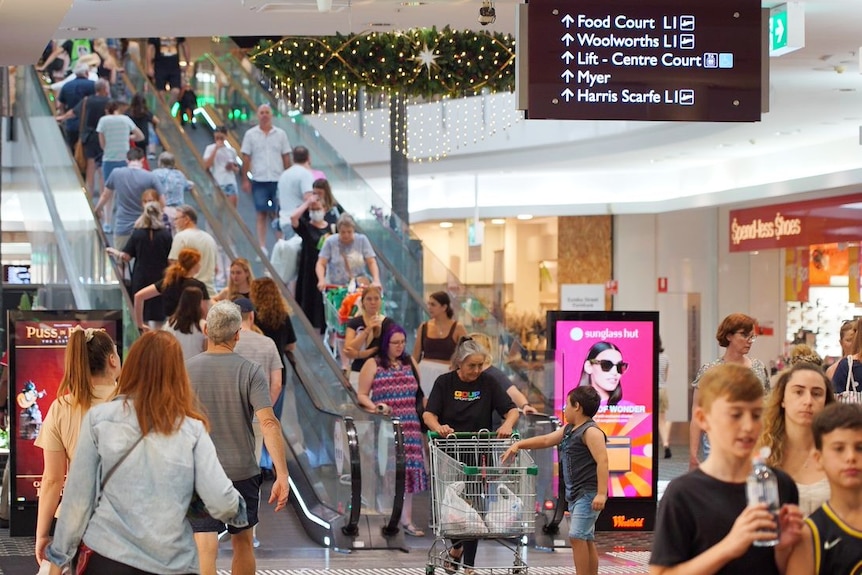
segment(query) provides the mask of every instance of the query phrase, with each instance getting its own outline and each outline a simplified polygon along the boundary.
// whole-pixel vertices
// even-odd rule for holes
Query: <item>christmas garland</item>
[[[375,32],[321,37],[288,37],[277,42],[263,41],[252,52],[251,61],[283,87],[300,86],[307,88],[344,90],[363,85],[367,91],[384,93],[397,92],[403,95],[428,98],[438,96],[458,97],[475,94],[485,89],[495,92],[514,90],[515,40],[509,35],[470,31],[452,31],[448,27],[440,31],[435,28],[382,33]]]

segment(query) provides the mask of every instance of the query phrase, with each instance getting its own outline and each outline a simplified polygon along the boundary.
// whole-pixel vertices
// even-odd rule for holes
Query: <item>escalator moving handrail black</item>
[[[359,444],[357,431],[352,417],[346,416],[344,419],[348,444],[348,450],[350,462],[351,476],[351,492],[350,511],[347,525],[342,527],[342,531],[345,535],[354,536],[358,534],[358,526],[361,510],[361,501],[362,483],[360,457]]]
[[[404,446],[403,429],[399,418],[393,416],[392,420],[394,435],[395,457],[395,491],[391,515],[388,523],[382,529],[384,536],[391,536],[396,534],[399,530],[398,524],[403,510],[406,485],[406,456],[404,450]]]

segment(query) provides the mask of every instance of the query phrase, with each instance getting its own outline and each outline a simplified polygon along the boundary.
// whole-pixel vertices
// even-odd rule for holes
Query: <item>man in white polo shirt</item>
[[[176,261],[181,250],[187,248],[195,249],[201,254],[200,269],[195,278],[205,284],[210,295],[218,294],[214,282],[218,252],[217,244],[211,235],[197,226],[198,217],[194,208],[185,204],[176,207],[173,223],[178,232],[174,236],[168,260]]]
[[[244,135],[241,147],[243,162],[242,186],[244,192],[252,194],[257,215],[256,223],[258,239],[263,252],[266,253],[266,237],[269,221],[275,218],[278,212],[277,184],[282,172],[290,167],[290,144],[285,132],[272,124],[273,113],[269,105],[265,104],[258,107],[257,114],[259,125],[249,129]]]

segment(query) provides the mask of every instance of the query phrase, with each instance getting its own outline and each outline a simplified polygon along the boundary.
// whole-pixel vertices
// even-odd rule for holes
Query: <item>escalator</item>
[[[340,373],[303,316],[292,320],[298,339],[293,370],[286,360],[287,373],[282,427],[288,450],[292,502],[298,519],[312,540],[323,546],[342,549],[367,548],[404,548],[403,536],[397,528],[404,482],[403,446],[399,422],[360,411],[340,379]],[[22,134],[16,147],[29,156],[20,163],[28,165],[35,177],[21,185],[43,190],[54,227],[31,234],[35,262],[44,257],[37,252],[44,245],[57,251],[55,268],[66,271],[58,283],[73,294],[65,307],[84,309],[124,309],[126,330],[137,331],[131,317],[131,304],[105,255],[103,235],[82,186],[79,175],[50,110],[49,102],[33,69],[20,68],[18,107]],[[227,257],[245,257],[254,263],[256,247],[230,219],[222,216],[229,207],[218,203],[222,194],[213,194],[213,185],[203,172],[191,146],[161,100],[150,96],[148,104],[163,124],[158,136],[177,159],[178,165],[197,186],[185,200],[199,212],[201,226],[212,233]],[[132,62],[128,64],[128,77],[137,88],[145,87]],[[360,447],[360,440],[377,447],[379,451],[370,455]],[[256,262],[256,273],[272,272],[266,263]],[[24,181],[26,174],[18,174],[17,179]]]

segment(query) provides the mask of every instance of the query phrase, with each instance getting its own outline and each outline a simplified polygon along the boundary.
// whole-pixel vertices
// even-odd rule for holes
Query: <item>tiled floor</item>
[[[258,575],[422,575],[428,562],[428,552],[434,540],[429,530],[423,538],[407,538],[409,552],[378,550],[363,550],[345,553],[319,547],[308,538],[290,508],[276,515],[264,504],[258,531],[261,546],[256,550]],[[647,574],[652,533],[599,533],[596,540],[601,554],[599,574]],[[37,570],[33,558],[33,540],[29,538],[10,538],[7,530],[0,530],[0,575],[33,575]],[[551,552],[526,549],[524,559],[531,575],[571,575],[573,571],[571,552],[565,547]],[[482,541],[477,558],[477,575],[501,575],[511,572],[513,552],[494,541]],[[659,461],[660,495],[669,480],[687,471],[687,453],[685,447],[674,447],[674,458]],[[227,575],[230,571],[231,550],[229,542],[222,542],[218,564],[220,574]],[[414,503],[415,521],[419,526],[427,522],[427,503],[418,498]],[[436,574],[444,575],[439,568]]]

